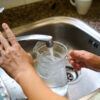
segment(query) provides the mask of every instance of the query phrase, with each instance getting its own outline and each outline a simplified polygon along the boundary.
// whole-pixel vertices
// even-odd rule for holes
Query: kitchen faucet
[[[33,35],[29,35],[21,36],[16,37],[17,41],[23,41],[36,40],[42,41],[46,42],[47,47],[52,47],[53,45],[53,43],[52,36],[48,35],[34,34]]]

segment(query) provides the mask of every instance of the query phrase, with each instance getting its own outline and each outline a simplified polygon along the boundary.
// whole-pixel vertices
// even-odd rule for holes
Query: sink
[[[26,32],[22,33],[22,35],[40,34],[44,34],[53,36],[53,40],[58,41],[66,45],[68,49],[68,50],[75,49],[86,50],[90,52],[94,53],[98,55],[100,55],[100,34],[89,26],[83,22],[77,19],[69,17],[53,17],[45,19],[35,22],[32,29]],[[100,73],[98,72],[93,71],[89,69],[83,68],[81,71],[80,75],[79,75],[78,79],[73,82],[69,83],[68,94],[67,96],[71,99],[69,100],[78,100],[78,99],[91,93],[97,89],[100,88]],[[33,48],[37,41],[32,41],[33,40],[29,41],[21,41],[19,42],[26,51],[32,53]]]
[[[20,34],[24,35],[39,34],[44,34],[53,36],[53,38],[54,40],[59,41],[65,44],[69,49],[69,50],[73,48],[77,49],[86,50],[94,53],[98,55],[100,55],[100,34],[89,26],[87,25],[83,22],[77,19],[69,17],[53,17],[49,18],[35,22],[33,26],[33,29],[30,30],[26,32]],[[37,41],[21,41],[20,43],[24,49],[32,54],[31,52],[36,42]]]
[[[75,49],[86,50],[90,52],[94,53],[98,55],[100,55],[100,34],[89,26],[83,22],[77,19],[69,17],[52,17],[50,18],[45,19],[35,22],[31,27],[31,29],[23,33],[20,34],[24,35],[41,34],[49,35],[53,36],[53,40],[58,41],[66,45],[68,49],[68,50]],[[67,98],[68,96],[70,100],[78,100],[82,97],[83,97],[89,94],[98,89],[100,89],[100,72],[96,72],[89,69],[84,68],[83,67],[78,75],[78,78],[74,81],[73,82],[69,82],[68,89]],[[0,70],[0,77],[2,80],[6,88],[3,89],[6,89],[7,87],[7,90],[10,96],[11,100],[24,100],[26,98],[22,91],[20,86],[12,79],[10,78],[12,77],[7,76],[5,72],[1,69]],[[19,42],[24,49],[32,55],[33,48],[37,42],[38,41],[34,41],[30,40],[31,41],[19,41]],[[8,98],[7,100],[9,100]],[[24,99],[23,98],[24,96]]]

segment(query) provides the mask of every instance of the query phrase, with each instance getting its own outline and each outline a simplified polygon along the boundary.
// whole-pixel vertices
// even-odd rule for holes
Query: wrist
[[[33,66],[31,65],[29,66],[28,64],[27,68],[17,70],[13,76],[15,77],[13,77],[19,84],[20,80],[21,80],[25,78],[27,75],[28,77],[30,73],[31,74],[34,70]]]

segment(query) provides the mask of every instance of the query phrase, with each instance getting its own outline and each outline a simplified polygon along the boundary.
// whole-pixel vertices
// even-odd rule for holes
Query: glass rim
[[[62,43],[58,41],[52,41],[55,43],[60,44],[60,46],[64,47],[65,50],[68,51],[67,47]],[[38,52],[41,48],[46,47],[46,44],[43,44],[42,46],[37,49]],[[50,47],[49,46],[49,48],[50,48]]]
[[[52,63],[56,63],[63,60],[65,57],[66,59],[67,60],[66,56],[67,57],[68,48],[67,50],[67,48],[64,44],[58,41],[54,41],[54,43],[56,43],[63,47],[65,50],[65,54],[63,54],[63,56],[58,60]],[[43,55],[38,52],[41,48],[46,47],[46,45],[44,44],[36,50],[37,55],[40,54],[38,55]]]

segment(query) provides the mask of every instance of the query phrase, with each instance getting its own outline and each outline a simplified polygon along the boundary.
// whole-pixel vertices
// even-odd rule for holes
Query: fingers
[[[2,44],[0,44],[0,64],[1,66],[3,62],[3,58],[2,58],[4,54],[4,52]]]
[[[70,61],[70,62],[75,70],[80,70],[81,69],[81,65],[77,63],[73,60]]]
[[[16,41],[16,39],[14,33],[12,31],[6,23],[4,23],[2,24],[2,28],[3,28],[6,35],[9,41],[12,45],[19,42]]]
[[[0,44],[0,50],[4,49],[3,48],[2,44]]]
[[[2,45],[4,48],[5,49],[6,49],[10,46],[8,42],[3,36],[1,32],[0,33],[0,41]]]
[[[69,54],[74,60],[76,58],[80,58],[80,54],[79,51],[75,50],[71,50],[69,53]]]
[[[89,54],[87,51],[81,50],[73,50],[69,52],[69,54],[71,57],[71,58],[82,61],[86,60],[88,58]]]
[[[82,68],[80,67],[85,67],[86,65],[86,63],[89,57],[90,57],[90,53],[86,51],[82,50],[73,50],[69,52],[70,57],[69,55],[70,62],[72,65],[76,70],[80,70]]]

